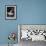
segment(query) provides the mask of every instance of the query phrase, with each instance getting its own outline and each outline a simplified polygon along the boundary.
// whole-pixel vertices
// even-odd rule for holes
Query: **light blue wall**
[[[14,32],[15,30],[16,34],[18,32],[17,27],[18,24],[46,24],[46,0],[0,0],[0,44],[3,43],[5,44],[6,43],[7,45],[8,41],[7,37],[9,33],[10,32]],[[15,20],[5,20],[5,5],[16,5],[17,7],[17,19]],[[16,41],[17,43],[17,40]]]

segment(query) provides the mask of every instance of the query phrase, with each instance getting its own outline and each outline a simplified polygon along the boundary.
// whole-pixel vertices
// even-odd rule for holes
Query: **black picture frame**
[[[16,20],[16,5],[5,5],[5,19],[8,20]]]

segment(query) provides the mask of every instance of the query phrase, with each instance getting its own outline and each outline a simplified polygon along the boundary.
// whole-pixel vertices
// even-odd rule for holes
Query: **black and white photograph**
[[[13,18],[13,20],[16,19],[16,5],[6,5],[6,12],[5,10],[6,14],[5,18],[8,19],[12,20]]]

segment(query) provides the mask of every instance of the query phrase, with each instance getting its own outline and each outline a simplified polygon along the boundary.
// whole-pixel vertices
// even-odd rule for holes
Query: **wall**
[[[11,32],[15,31],[17,33],[18,32],[17,27],[18,24],[46,24],[46,0],[0,0],[0,44],[7,44],[8,42],[7,35],[8,37],[9,32]],[[18,6],[17,7],[17,19],[15,20],[5,20],[5,5],[10,5],[9,4]],[[17,43],[17,40],[16,41]]]

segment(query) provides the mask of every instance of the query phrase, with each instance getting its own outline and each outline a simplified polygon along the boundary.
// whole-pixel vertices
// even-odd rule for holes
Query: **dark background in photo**
[[[14,17],[14,7],[7,7],[7,17]]]

